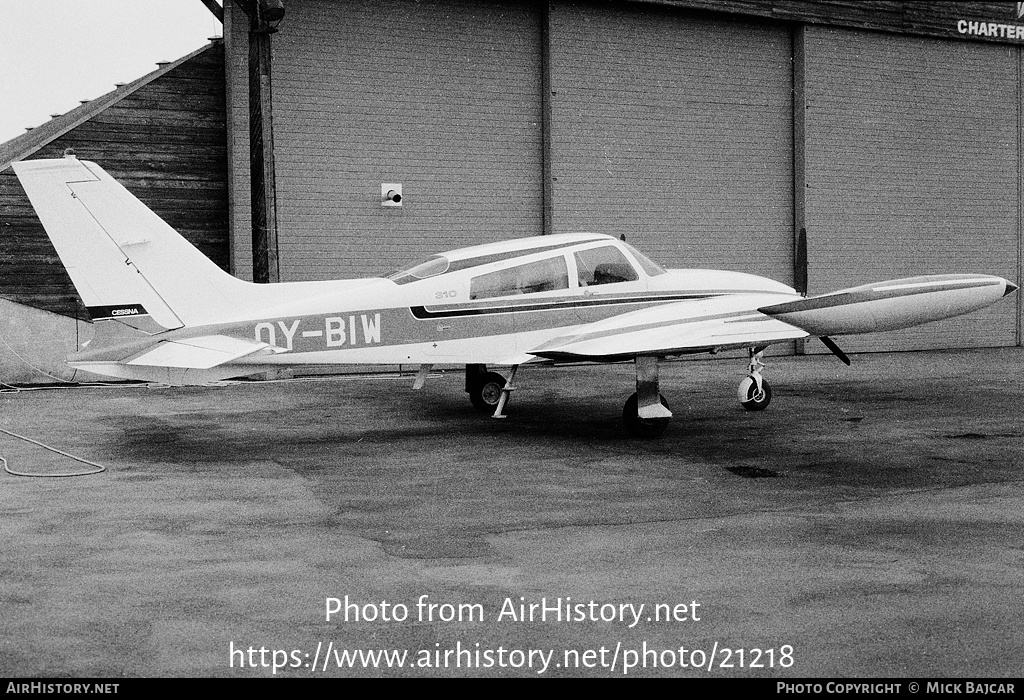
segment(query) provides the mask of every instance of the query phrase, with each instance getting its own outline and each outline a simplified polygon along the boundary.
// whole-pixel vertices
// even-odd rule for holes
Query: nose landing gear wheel
[[[638,401],[637,394],[633,393],[626,401],[623,410],[623,421],[626,431],[634,437],[643,438],[656,438],[661,436],[668,426],[670,418],[643,419],[638,416]],[[667,400],[659,393],[661,404],[670,410]]]
[[[507,380],[501,375],[494,372],[486,372],[476,379],[469,391],[471,403],[479,412],[493,414],[499,402]]]
[[[743,408],[749,411],[760,411],[765,409],[769,405],[772,395],[771,388],[767,381],[762,378],[760,384],[760,390],[758,390],[757,383],[753,377],[749,376],[743,379],[738,388],[738,397]]]

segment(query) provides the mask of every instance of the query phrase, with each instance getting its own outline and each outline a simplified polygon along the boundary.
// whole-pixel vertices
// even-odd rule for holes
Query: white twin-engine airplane
[[[382,278],[259,285],[239,280],[219,268],[94,163],[72,157],[18,162],[13,166],[95,324],[95,338],[67,361],[72,367],[107,376],[180,385],[198,384],[296,365],[351,364],[419,364],[414,388],[421,388],[433,364],[466,364],[466,388],[474,405],[501,418],[519,364],[543,361],[635,362],[636,390],[622,410],[627,430],[639,436],[660,436],[672,415],[659,391],[658,362],[666,357],[746,348],[750,355],[749,374],[738,387],[741,404],[752,411],[766,408],[772,394],[761,374],[763,350],[771,344],[817,335],[843,362],[850,362],[829,336],[898,329],[970,312],[990,305],[1018,287],[1002,277],[973,274],[923,276],[878,283],[807,298],[784,284],[750,274],[707,270],[665,270],[619,239],[599,234],[548,235],[475,246],[444,253]],[[486,367],[511,367],[508,379]]]

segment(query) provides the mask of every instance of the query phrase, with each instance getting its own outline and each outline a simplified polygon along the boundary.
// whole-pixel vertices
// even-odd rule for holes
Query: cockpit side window
[[[568,288],[568,270],[565,257],[558,256],[481,275],[472,279],[470,285],[470,300],[550,291]]]
[[[638,279],[638,274],[622,253],[614,246],[604,246],[576,252],[575,256],[577,265],[579,286],[583,287],[622,282],[634,281]]]

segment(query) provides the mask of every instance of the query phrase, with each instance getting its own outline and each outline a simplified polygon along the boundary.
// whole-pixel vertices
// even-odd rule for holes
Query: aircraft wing
[[[666,356],[766,345],[806,337],[811,334],[804,330],[759,311],[760,307],[803,299],[795,295],[751,293],[672,303],[616,316],[577,328],[574,333],[555,338],[529,351],[531,355],[563,361],[613,361],[645,355]]]
[[[947,318],[984,308],[1017,289],[1016,285],[1000,277],[974,274],[917,276],[869,284],[808,298],[783,294],[751,293],[672,303],[621,315],[575,329],[575,333],[556,338],[529,351],[532,355],[559,360],[610,361],[644,356],[663,356],[747,347],[761,347],[779,342],[811,336],[823,337],[832,349],[828,336],[895,330]]]

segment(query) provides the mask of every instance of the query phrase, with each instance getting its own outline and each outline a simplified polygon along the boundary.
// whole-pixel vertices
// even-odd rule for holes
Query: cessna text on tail
[[[848,364],[831,336],[903,328],[984,308],[1017,288],[1002,277],[973,274],[916,277],[877,283],[806,299],[785,284],[743,273],[705,270],[665,270],[622,241],[600,234],[569,234],[525,238],[450,251],[384,277],[343,281],[252,284],[226,274],[94,163],[68,158],[21,162],[13,166],[95,324],[95,338],[67,360],[71,366],[101,375],[178,384],[199,384],[288,366],[334,364],[415,364],[423,367],[414,386],[420,388],[432,364],[465,364],[468,391],[475,406],[500,417],[519,364],[542,361],[635,361],[636,389],[622,411],[629,431],[642,435],[660,435],[672,415],[659,393],[658,364],[665,357],[743,348],[750,352],[750,372],[738,388],[742,404],[753,411],[766,407],[772,394],[761,374],[761,352],[771,344],[817,335]],[[511,367],[510,377],[487,370],[487,366]]]

